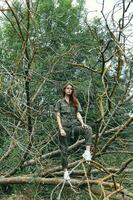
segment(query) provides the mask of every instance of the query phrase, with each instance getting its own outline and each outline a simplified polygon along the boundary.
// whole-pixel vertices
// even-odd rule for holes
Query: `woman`
[[[55,107],[56,114],[58,126],[59,128],[59,137],[61,154],[61,158],[62,166],[64,170],[64,178],[65,180],[69,180],[70,179],[69,174],[67,170],[68,164],[68,146],[70,142],[70,138],[74,135],[76,134],[77,135],[81,134],[83,135],[85,139],[86,149],[83,155],[82,155],[85,160],[90,161],[92,156],[91,157],[90,147],[92,143],[92,131],[91,127],[87,126],[83,121],[82,117],[80,113],[82,110],[79,102],[75,95],[75,91],[74,86],[70,83],[68,83],[64,86],[63,91],[63,98],[58,101]]]

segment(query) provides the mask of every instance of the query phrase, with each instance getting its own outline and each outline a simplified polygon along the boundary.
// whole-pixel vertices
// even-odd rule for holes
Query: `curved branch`
[[[119,130],[113,135],[103,147],[101,150],[101,152],[103,152],[108,148],[106,147],[110,147],[109,146],[117,137],[120,133],[122,131],[128,127],[133,121],[133,117],[130,117],[125,123],[125,124],[121,126]]]

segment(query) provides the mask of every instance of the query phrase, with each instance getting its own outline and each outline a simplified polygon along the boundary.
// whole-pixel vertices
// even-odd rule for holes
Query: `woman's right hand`
[[[65,133],[64,129],[60,129],[60,132],[61,136],[66,136],[66,131]]]

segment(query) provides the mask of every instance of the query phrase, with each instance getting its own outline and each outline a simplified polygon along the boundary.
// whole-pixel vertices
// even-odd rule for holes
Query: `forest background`
[[[102,1],[101,14],[101,18],[96,17],[92,20],[89,19],[84,0],[78,0],[75,4],[70,0],[60,0],[56,1],[52,0],[41,0],[9,1],[5,0],[6,7],[0,9],[1,14],[0,45],[0,155],[0,199],[5,200],[9,199],[28,200],[52,199],[65,200],[83,200],[133,199],[133,113],[132,105],[133,101],[133,53],[132,49],[133,45],[130,39],[132,35],[132,31],[126,31],[132,28],[133,14],[129,11],[133,3],[132,0],[125,1],[120,0],[115,4],[110,12],[105,14],[104,1]],[[81,136],[77,141],[73,142],[69,148],[69,170],[71,173],[71,182],[64,182],[62,177],[63,173],[60,163],[60,153],[58,143],[58,129],[54,112],[54,107],[57,100],[62,97],[62,86],[68,81],[72,82],[75,86],[79,100],[83,109],[82,115],[85,122],[91,126],[93,130],[93,144],[92,149],[93,155],[93,159],[90,163],[83,160],[81,155],[84,150],[84,140]],[[119,18],[114,18],[119,11]],[[108,19],[110,14],[111,20]]]

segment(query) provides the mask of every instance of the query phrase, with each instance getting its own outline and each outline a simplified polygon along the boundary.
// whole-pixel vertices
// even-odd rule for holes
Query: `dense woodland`
[[[4,0],[6,6],[0,9],[0,90],[0,199],[5,200],[56,200],[129,200],[133,199],[133,92],[133,44],[130,39],[133,16],[130,11],[133,1],[131,0],[126,1],[120,0],[116,3],[110,13],[106,14],[103,1],[101,7],[101,18],[89,19],[87,11],[84,6],[84,0],[77,0],[77,4],[74,4],[72,0],[34,0],[12,1]],[[60,152],[58,144],[58,130],[54,110],[55,104],[58,99],[62,97],[62,87],[68,81],[72,82],[76,86],[77,95],[82,107],[83,111],[82,115],[85,122],[91,126],[93,130],[93,147],[92,145],[93,158],[91,162],[87,162],[83,160],[81,155],[84,150],[84,140],[81,135],[78,140],[73,142],[69,148],[69,171],[71,171],[71,181],[66,183],[63,179],[63,173],[60,161]],[[119,18],[115,18],[118,11],[120,13]]]

